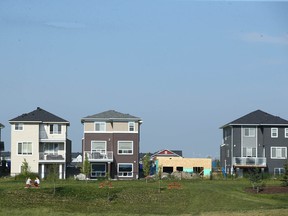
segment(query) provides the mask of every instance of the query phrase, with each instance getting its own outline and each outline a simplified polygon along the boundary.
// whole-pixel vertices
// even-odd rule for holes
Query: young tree
[[[49,167],[49,173],[47,177],[47,179],[53,182],[53,195],[55,195],[56,191],[56,181],[58,180],[59,176],[59,168],[57,164],[51,164],[53,165]]]
[[[257,190],[257,194],[259,192],[261,187],[262,187],[263,184],[262,177],[258,168],[254,168],[249,170],[249,179],[252,185],[253,189],[256,189]]]
[[[84,175],[85,174],[86,179],[87,179],[91,171],[91,167],[88,159],[88,155],[86,153],[85,155],[85,159],[83,163],[83,165],[81,169],[81,171]]]
[[[148,152],[143,158],[143,169],[144,175],[145,177],[149,176],[150,172],[150,155]],[[146,179],[146,184],[147,182],[147,177]]]
[[[288,185],[288,163],[284,164],[284,171],[283,176],[281,180],[282,182],[282,186],[287,187]]]
[[[23,176],[27,177],[29,175],[30,171],[30,167],[27,161],[26,162],[26,158],[24,158],[24,162],[23,160],[21,168],[21,174],[22,172]]]

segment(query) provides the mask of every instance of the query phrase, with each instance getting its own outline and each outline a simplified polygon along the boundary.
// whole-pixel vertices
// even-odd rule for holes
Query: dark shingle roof
[[[272,115],[267,113],[260,110],[255,110],[257,111],[252,112],[237,119],[221,127],[222,128],[231,125],[288,125],[288,121],[277,116]]]
[[[104,120],[102,121],[111,120],[133,120],[138,121],[142,120],[138,117],[133,116],[129,114],[125,114],[118,112],[114,110],[110,110],[96,114],[88,116],[85,117],[81,119],[81,122],[83,122],[87,120]]]
[[[0,128],[4,128],[5,126],[4,125],[0,123]]]
[[[9,122],[11,123],[14,122],[51,122],[56,123],[54,122],[61,123],[65,123],[69,124],[70,123],[66,120],[55,115],[51,113],[46,111],[39,107],[37,107],[37,109],[29,113],[26,113],[19,116],[10,120]]]

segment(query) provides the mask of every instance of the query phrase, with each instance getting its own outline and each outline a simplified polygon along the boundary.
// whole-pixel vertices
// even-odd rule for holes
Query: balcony
[[[87,155],[89,163],[90,162],[113,162],[113,151],[106,151],[105,153],[86,151],[84,153],[83,160],[85,160],[85,156]]]
[[[39,153],[39,158],[40,162],[65,162],[65,154],[53,154]]]
[[[233,165],[236,167],[266,167],[266,158],[260,157],[234,157],[233,160]]]

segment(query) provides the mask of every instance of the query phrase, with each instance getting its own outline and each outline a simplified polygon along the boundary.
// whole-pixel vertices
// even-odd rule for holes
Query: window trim
[[[271,153],[270,152],[271,159],[287,159],[287,147],[272,146],[271,149]],[[280,150],[281,148],[281,153],[283,148],[284,150],[285,148],[285,155],[283,158],[282,156],[282,152],[281,155],[280,157],[277,157],[277,149],[279,149]],[[276,149],[276,157],[272,157],[274,156],[272,154],[273,154],[273,150],[272,149]]]
[[[22,156],[28,156],[33,155],[33,143],[29,141],[19,141],[21,142],[17,142],[17,155]],[[31,153],[29,154],[30,153],[24,154],[23,153],[23,144],[26,143],[28,144],[31,143]],[[19,144],[21,144],[21,153],[19,153]]]
[[[284,130],[284,134],[285,138],[288,138],[288,128],[285,128]]]
[[[62,125],[61,124],[50,124],[49,127],[49,134],[62,134]],[[51,129],[52,126],[52,131]],[[57,129],[56,126],[57,125]],[[59,129],[60,127],[60,131]]]
[[[106,122],[102,122],[104,121],[100,122],[102,121],[97,122],[99,121],[95,122],[94,123],[94,131],[99,132],[105,132],[106,130]],[[101,130],[96,130],[97,127],[95,126],[98,124],[100,124],[100,128],[99,129]],[[102,131],[101,128],[101,127],[102,123],[104,127]]]
[[[95,178],[100,177],[106,177],[107,171],[107,167],[106,163],[91,163],[91,172],[90,173],[91,177]],[[100,172],[102,171],[93,171],[92,166],[94,165],[104,165],[105,167],[105,171],[103,172],[104,171]],[[104,175],[97,175],[97,173],[102,173],[103,174],[104,173]],[[95,175],[93,174],[91,173],[95,173]]]
[[[91,140],[91,153],[94,152],[98,152],[104,154],[108,153],[107,152],[107,141],[103,140]],[[99,142],[100,144],[100,142],[105,144],[105,148],[103,152],[103,150],[97,151],[95,148],[93,151],[92,144],[93,142],[97,142],[95,143]]]
[[[244,127],[243,129],[243,133],[244,137],[255,137],[256,135],[256,128],[254,127]],[[248,130],[248,135],[246,135],[245,130]],[[251,133],[251,131],[254,131],[254,134]]]
[[[22,123],[15,123],[14,130],[15,131],[23,131],[24,129],[24,124]],[[18,128],[20,125],[21,125],[21,128]],[[17,125],[18,127],[16,128]]]
[[[133,155],[134,151],[133,145],[134,147],[134,142],[130,140],[119,140],[117,143],[117,154],[120,155]],[[125,153],[122,152],[121,154],[119,151],[120,150],[119,147],[121,142],[124,142],[122,143],[126,142],[127,144],[127,142],[131,143],[131,148],[132,152],[130,154],[129,152],[127,153],[123,152]],[[126,148],[125,150],[127,150]]]
[[[133,163],[118,163],[117,166],[117,173],[118,177],[129,178],[133,177],[133,173],[134,171],[133,167]],[[120,172],[119,169],[120,165],[131,165],[132,167],[132,168],[131,172],[127,172],[127,173],[131,173],[131,175],[126,175],[126,176],[122,174],[121,176],[120,173],[126,173],[124,172]]]
[[[279,167],[275,168],[274,168],[273,172],[274,176],[278,175],[277,176],[283,175],[285,171],[283,167],[281,168],[282,167],[278,168]],[[277,175],[275,172],[277,169],[279,173]],[[281,173],[281,171],[282,171],[282,172]]]
[[[278,138],[278,128],[271,128],[271,138]],[[274,134],[272,133],[276,133],[276,135],[272,135]],[[273,131],[273,130],[277,130],[274,132]]]
[[[135,129],[136,125],[135,122],[128,122],[128,130],[129,132],[133,132],[136,131],[136,127]],[[133,130],[130,130],[131,127],[133,127]]]

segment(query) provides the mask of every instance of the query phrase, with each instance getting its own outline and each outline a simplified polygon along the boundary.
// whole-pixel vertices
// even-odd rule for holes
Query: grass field
[[[83,181],[65,180],[56,182],[56,192],[54,196],[54,185],[52,182],[42,181],[40,189],[24,189],[24,185],[23,181],[17,181],[13,179],[0,179],[0,215],[77,215],[81,216],[88,215],[213,215],[265,215],[288,215],[288,194],[253,194],[245,192],[245,188],[250,187],[250,183],[246,179],[238,180],[206,180],[180,181],[181,189],[167,189],[167,185],[172,182],[168,180],[161,182],[161,191],[159,194],[159,181],[147,182],[141,180],[135,181],[112,181],[113,188],[98,188],[100,181]],[[271,180],[265,183],[268,185],[274,184],[279,186],[280,182]]]

